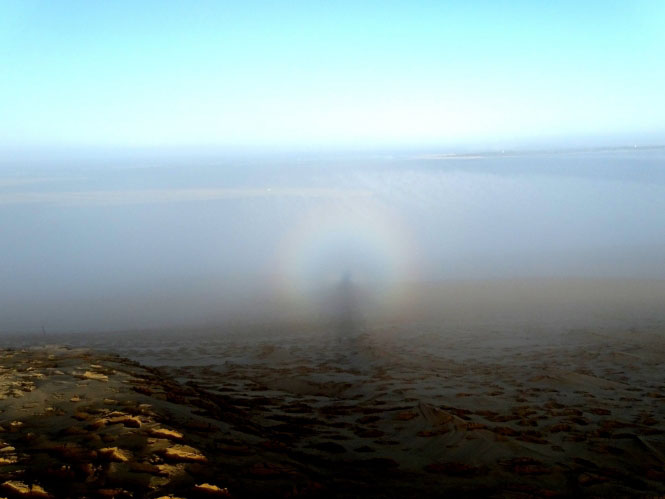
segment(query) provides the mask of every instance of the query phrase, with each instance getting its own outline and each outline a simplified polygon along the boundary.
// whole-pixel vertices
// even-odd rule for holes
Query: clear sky
[[[274,2],[244,1],[60,1],[0,0],[0,146],[68,145],[105,146],[405,145],[510,140],[543,136],[566,137],[586,135],[665,137],[665,1],[458,1],[294,1]]]

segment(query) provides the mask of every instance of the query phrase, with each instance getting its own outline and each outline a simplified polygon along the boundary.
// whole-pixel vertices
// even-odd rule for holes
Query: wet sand
[[[5,448],[0,473],[5,495],[25,498],[6,483],[36,484],[55,497],[64,496],[63,478],[77,484],[69,497],[194,497],[208,495],[291,497],[417,497],[449,494],[498,497],[563,496],[635,496],[665,494],[665,347],[661,329],[620,330],[586,329],[551,332],[477,329],[450,336],[421,327],[417,334],[392,325],[343,336],[325,331],[256,331],[222,335],[207,331],[61,336],[61,343],[94,345],[94,351],[50,347],[3,351],[1,415]],[[197,487],[206,483],[219,488],[209,491]]]

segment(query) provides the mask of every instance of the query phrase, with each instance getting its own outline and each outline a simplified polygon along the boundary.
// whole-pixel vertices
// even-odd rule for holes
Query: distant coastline
[[[539,155],[571,154],[634,151],[665,150],[665,145],[651,145],[641,146],[635,145],[631,146],[625,145],[612,147],[606,146],[594,147],[574,148],[534,149],[517,149],[495,150],[461,153],[435,153],[418,155],[410,159],[419,160],[481,159],[488,157],[507,157]]]

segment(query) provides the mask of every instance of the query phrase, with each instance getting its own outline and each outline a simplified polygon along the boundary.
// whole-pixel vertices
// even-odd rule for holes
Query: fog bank
[[[510,310],[539,310],[529,299],[535,294],[543,304],[563,301],[574,307],[587,299],[609,310],[625,302],[637,313],[652,314],[665,296],[658,281],[665,279],[665,149],[657,148],[533,154],[471,154],[456,156],[417,153],[271,157],[210,159],[204,162],[126,161],[102,168],[41,162],[22,169],[5,165],[0,172],[0,310],[0,331],[112,330],[220,323],[227,321],[328,320],[349,308],[337,294],[346,281],[359,317],[426,317],[444,309],[447,315],[477,315],[510,302]]]

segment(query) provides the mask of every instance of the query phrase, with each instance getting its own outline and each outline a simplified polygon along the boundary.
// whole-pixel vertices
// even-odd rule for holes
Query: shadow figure
[[[333,291],[331,302],[332,328],[334,332],[333,349],[335,353],[335,361],[341,370],[354,374],[366,373],[371,367],[371,351],[369,339],[363,314],[363,307],[367,301],[361,289],[353,280],[351,273],[347,271],[343,275]]]
[[[334,291],[332,299],[332,310],[334,327],[338,343],[356,337],[361,329],[361,322],[359,302],[359,292],[352,280],[351,273],[346,271]]]

